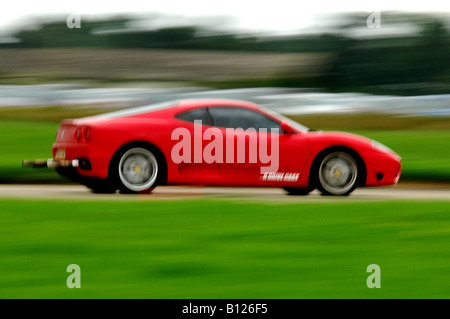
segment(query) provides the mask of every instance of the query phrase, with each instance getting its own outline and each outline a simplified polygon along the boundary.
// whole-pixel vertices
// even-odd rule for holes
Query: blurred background
[[[404,167],[403,180],[450,181],[450,137],[449,133],[450,123],[450,13],[421,11],[421,6],[409,11],[357,11],[359,7],[345,5],[320,8],[316,3],[305,9],[283,0],[278,6],[255,6],[233,3],[229,7],[212,9],[202,2],[189,5],[170,6],[161,4],[139,8],[132,6],[122,12],[114,6],[109,8],[85,6],[78,12],[70,12],[66,8],[43,6],[24,9],[14,4],[9,15],[4,14],[0,36],[0,165],[0,183],[62,181],[52,172],[33,172],[19,168],[23,158],[51,157],[50,147],[60,120],[175,99],[209,97],[240,99],[251,101],[278,111],[310,127],[326,130],[344,130],[366,135],[388,145],[403,157]]]

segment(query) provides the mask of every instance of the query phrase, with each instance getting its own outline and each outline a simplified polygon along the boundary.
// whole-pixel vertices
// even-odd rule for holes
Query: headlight
[[[374,140],[372,140],[371,143],[372,147],[380,150],[388,152],[392,152],[393,154],[393,150],[383,144],[378,142]]]
[[[372,147],[375,149],[385,152],[393,154],[400,158],[394,151],[385,145],[374,140],[372,140],[371,143]]]

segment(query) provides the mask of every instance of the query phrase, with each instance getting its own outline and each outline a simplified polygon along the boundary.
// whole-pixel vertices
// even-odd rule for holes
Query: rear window
[[[212,124],[206,108],[198,108],[200,109],[196,109],[181,113],[176,115],[175,117],[182,120],[190,122],[198,121],[202,121],[202,125],[207,125],[211,126]]]
[[[138,107],[122,110],[103,114],[94,116],[91,118],[115,118],[135,115],[142,114],[163,109],[173,107],[179,104],[179,102],[177,101],[169,101],[171,102],[166,102],[154,104]]]

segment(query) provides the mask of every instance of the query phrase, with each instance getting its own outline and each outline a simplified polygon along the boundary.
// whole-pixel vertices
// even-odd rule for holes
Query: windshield
[[[282,121],[284,120],[288,122],[290,126],[298,130],[303,131],[309,131],[309,128],[291,119],[290,119],[283,115],[265,107],[261,106],[259,106],[274,117]]]

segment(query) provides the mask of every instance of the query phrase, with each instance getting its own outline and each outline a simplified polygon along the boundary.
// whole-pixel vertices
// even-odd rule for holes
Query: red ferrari
[[[390,185],[398,183],[401,171],[401,159],[397,154],[382,144],[361,136],[338,132],[313,131],[287,118],[252,103],[234,100],[198,99],[163,103],[74,120],[64,120],[58,130],[56,142],[53,146],[53,159],[46,160],[43,165],[56,168],[60,174],[85,185],[95,192],[117,192],[136,193],[149,192],[158,185],[192,185],[270,187],[280,187],[294,195],[305,195],[317,188],[325,195],[349,195],[356,187]],[[39,162],[27,163],[38,167]]]

